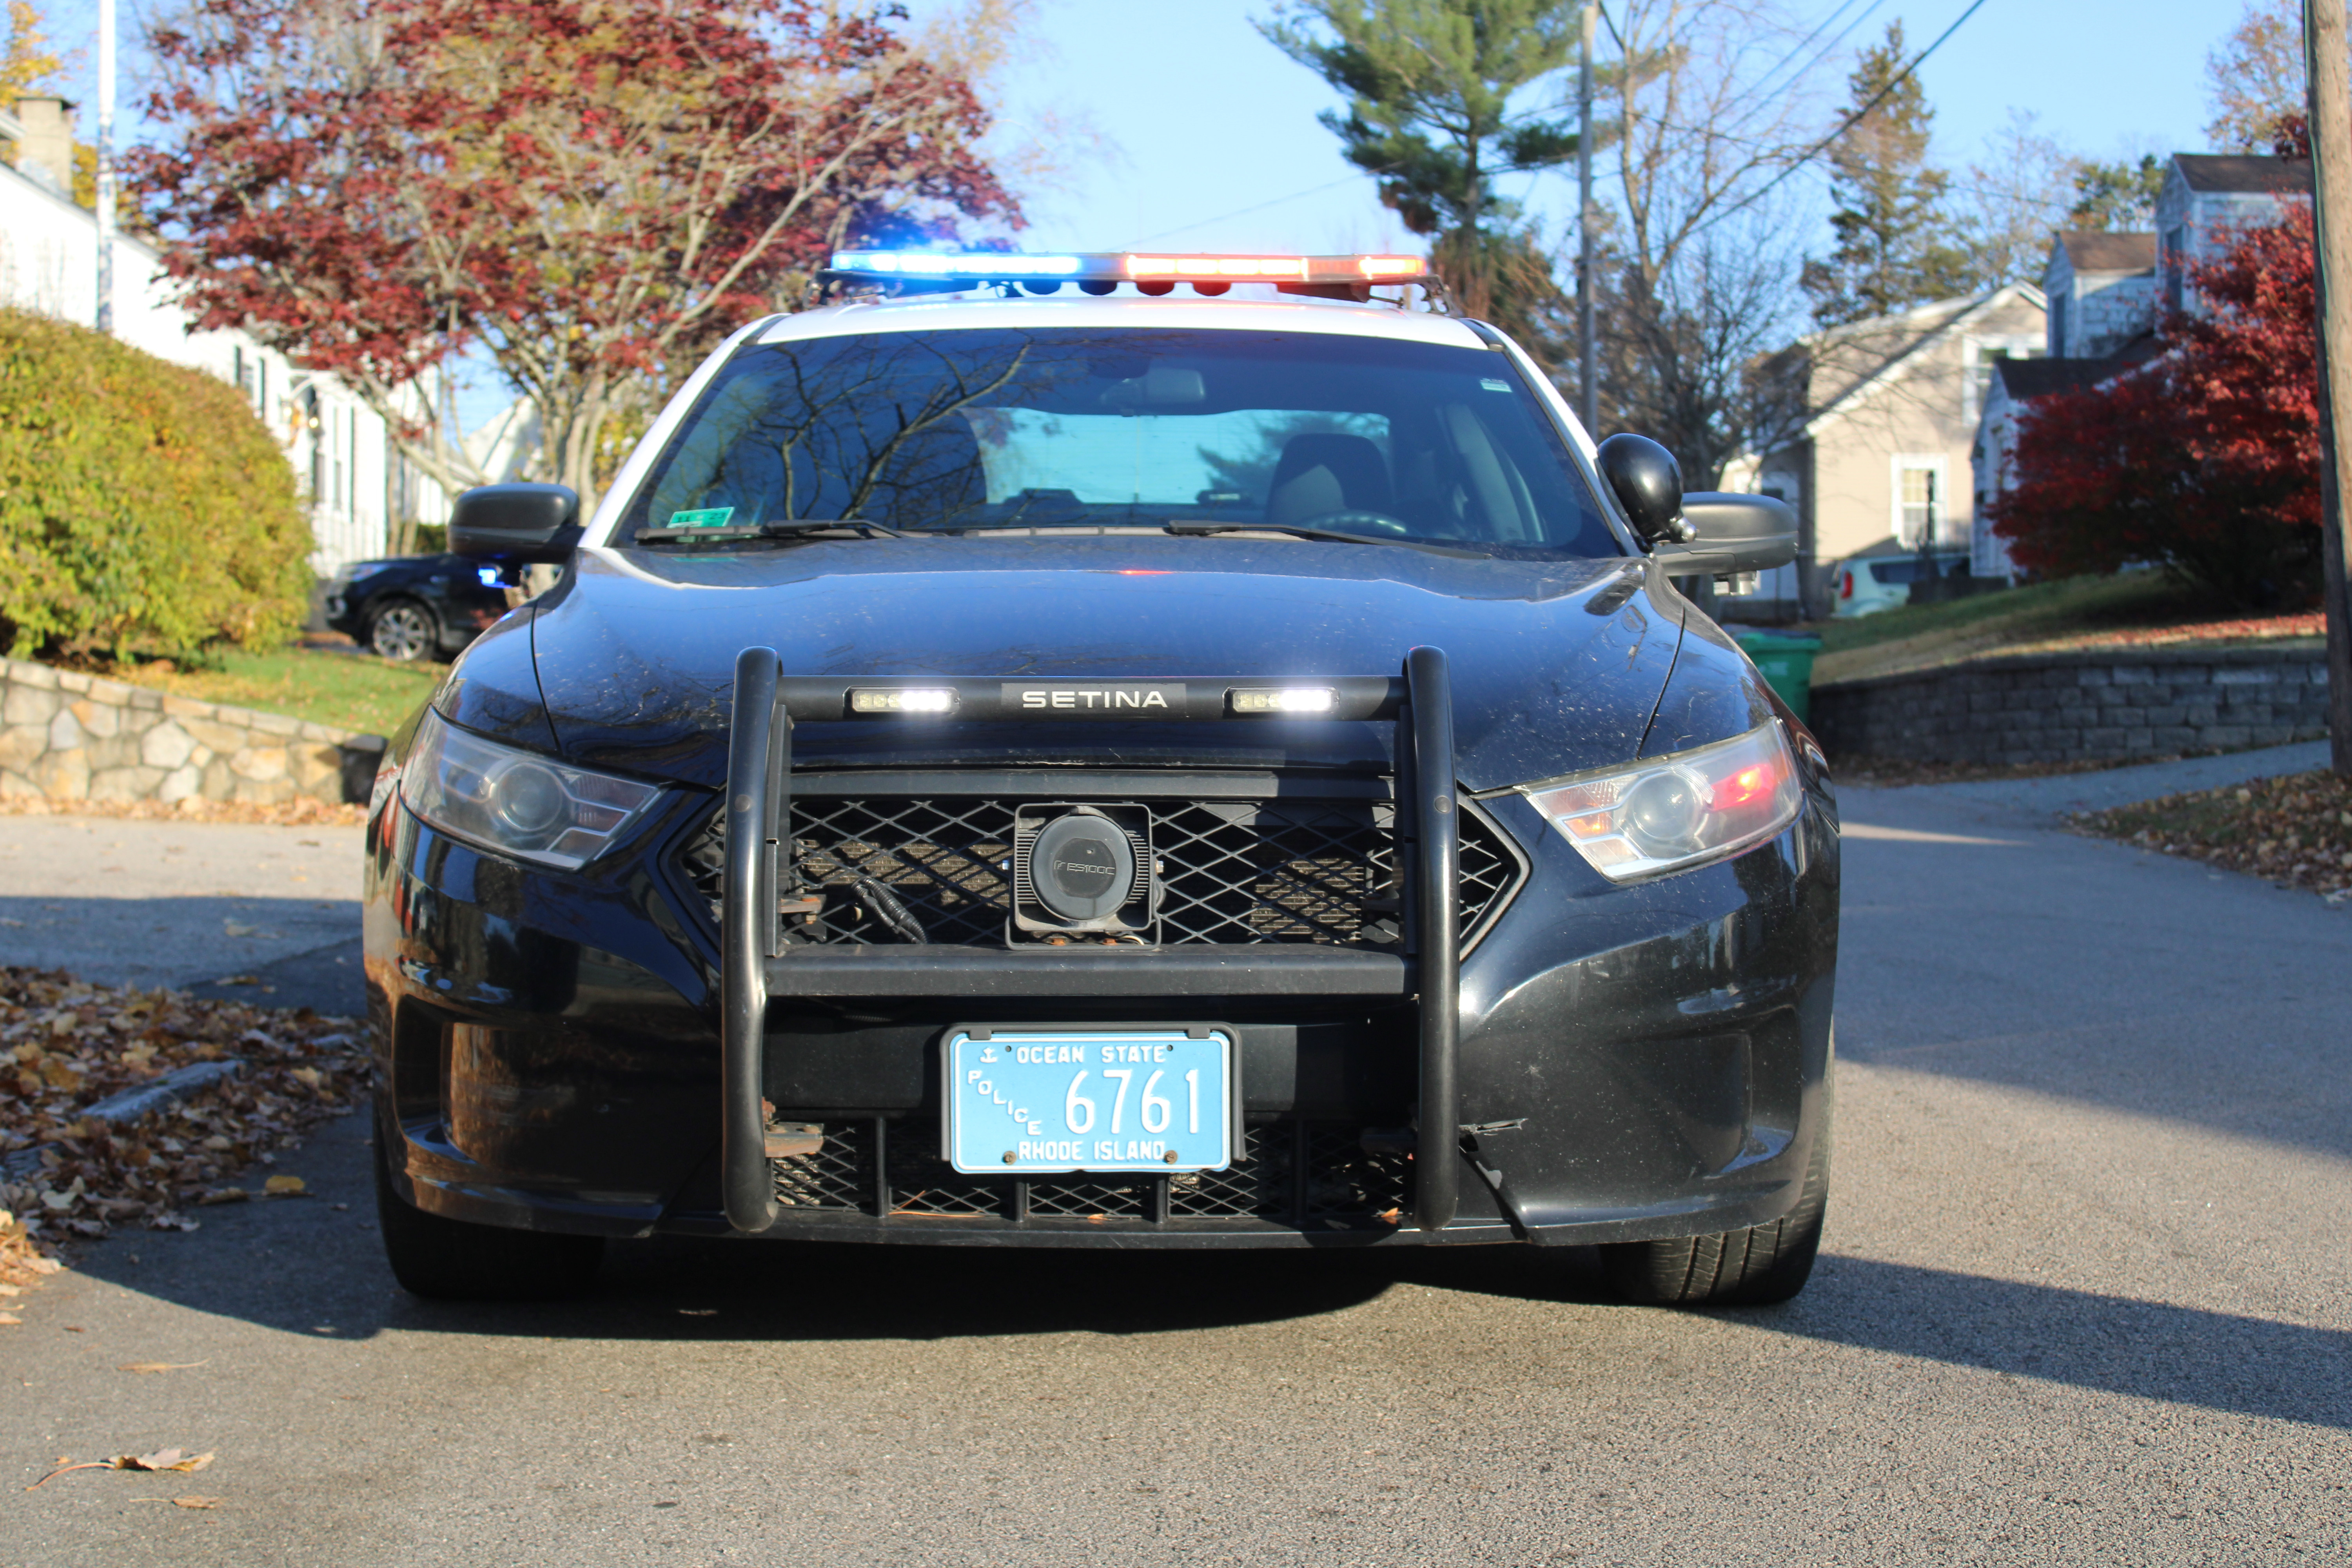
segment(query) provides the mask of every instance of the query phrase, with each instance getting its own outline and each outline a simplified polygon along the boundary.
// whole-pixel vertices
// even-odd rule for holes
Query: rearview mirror
[[[448,548],[459,556],[507,564],[561,563],[570,559],[583,531],[577,522],[579,498],[570,488],[552,484],[517,482],[477,487],[460,494],[454,504],[448,524]]]
[[[1687,531],[1682,540],[1661,540],[1653,546],[1653,558],[1671,576],[1727,576],[1770,570],[1795,561],[1798,541],[1798,519],[1791,507],[1770,496],[1693,491],[1680,497],[1680,515]]]

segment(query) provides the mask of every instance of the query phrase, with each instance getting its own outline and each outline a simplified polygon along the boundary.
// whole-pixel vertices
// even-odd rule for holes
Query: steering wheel
[[[1340,510],[1295,521],[1291,526],[1342,531],[1384,534],[1400,537],[1409,537],[1412,531],[1402,520],[1383,512],[1360,510]]]

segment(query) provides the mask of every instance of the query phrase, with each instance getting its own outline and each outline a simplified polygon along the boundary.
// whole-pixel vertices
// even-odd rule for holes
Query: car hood
[[[504,638],[462,664],[441,705],[452,720],[543,745],[550,730],[562,753],[583,763],[715,787],[723,783],[734,659],[746,646],[774,647],[787,674],[1101,679],[1190,676],[1277,679],[1399,673],[1412,647],[1443,647],[1453,676],[1459,778],[1472,790],[1519,783],[1634,757],[1673,666],[1685,604],[1636,560],[1514,562],[1332,542],[1112,535],[846,540],[697,556],[646,550],[588,550],[530,620],[536,691],[525,691]],[[1394,754],[1392,724],[1300,721],[1175,723],[947,722],[895,720],[796,725],[793,742],[795,766],[1101,763],[1386,769]]]

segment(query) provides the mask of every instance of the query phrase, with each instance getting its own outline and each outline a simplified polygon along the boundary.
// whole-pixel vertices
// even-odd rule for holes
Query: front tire
[[[373,1160],[379,1226],[387,1260],[398,1283],[412,1294],[435,1300],[541,1300],[564,1299],[583,1293],[593,1284],[604,1253],[604,1238],[483,1226],[423,1212],[394,1192],[382,1155]]]
[[[1628,1300],[1648,1304],[1688,1306],[1747,1306],[1786,1302],[1805,1289],[1818,1254],[1829,1186],[1832,1099],[1825,1083],[1818,1126],[1798,1204],[1780,1219],[1760,1226],[1698,1237],[1604,1245],[1600,1248],[1604,1273],[1612,1289]]]
[[[415,599],[394,597],[371,614],[367,643],[373,655],[396,662],[416,662],[429,658],[438,648],[440,637],[439,621],[429,607]]]

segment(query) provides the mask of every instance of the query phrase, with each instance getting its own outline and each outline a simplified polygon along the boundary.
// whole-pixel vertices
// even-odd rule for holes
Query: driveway
[[[278,1005],[310,1005],[326,1014],[355,1015],[363,1009],[358,931],[363,829],[354,826],[278,826],[63,816],[0,816],[0,963],[68,969],[87,978],[118,984],[159,984]]]
[[[453,1308],[396,1291],[374,1255],[361,1118],[337,1123],[277,1168],[309,1177],[316,1197],[205,1211],[200,1233],[127,1235],[95,1248],[0,1338],[0,1469],[31,1482],[56,1459],[180,1446],[220,1456],[198,1476],[71,1473],[0,1510],[0,1563],[92,1564],[1333,1563],[2260,1563],[2344,1562],[2352,1547],[2352,1260],[2340,1217],[2352,1210],[2352,913],[2252,880],[2056,830],[2048,815],[2067,791],[2154,794],[2200,775],[2144,769],[2079,781],[1848,793],[1838,1163],[1825,1258],[1810,1291],[1789,1307],[1693,1314],[1612,1304],[1586,1252],[1093,1257],[658,1242],[617,1247],[594,1298],[559,1308]],[[2217,762],[2204,781],[2311,764],[2299,750]]]

